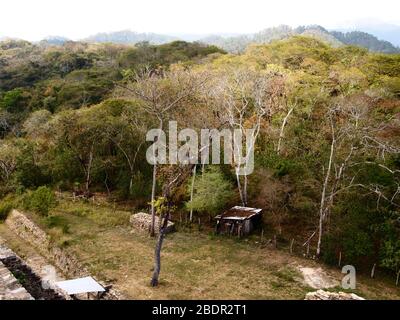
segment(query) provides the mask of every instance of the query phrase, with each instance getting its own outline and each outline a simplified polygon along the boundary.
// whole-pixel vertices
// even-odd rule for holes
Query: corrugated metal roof
[[[226,219],[239,220],[243,220],[248,219],[258,214],[262,211],[262,209],[256,208],[247,207],[239,206],[234,206],[222,214],[215,217],[215,219]]]

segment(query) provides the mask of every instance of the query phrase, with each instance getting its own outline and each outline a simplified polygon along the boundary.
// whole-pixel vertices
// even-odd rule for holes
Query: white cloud
[[[292,26],[312,24],[319,24],[327,28],[350,27],[357,21],[379,21],[400,25],[400,2],[396,0],[365,1],[347,0],[324,1],[318,0],[277,0],[273,1],[259,0],[185,0],[57,0],[2,0],[0,6],[1,13],[0,20],[0,36],[7,36],[18,37],[30,40],[38,40],[49,35],[61,35],[74,39],[78,39],[99,32],[106,32],[127,29],[142,32],[173,33],[243,33],[259,31],[264,28],[281,24],[287,24]]]

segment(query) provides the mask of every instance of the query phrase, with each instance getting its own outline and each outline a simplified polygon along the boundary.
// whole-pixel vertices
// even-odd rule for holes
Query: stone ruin
[[[0,299],[46,299],[44,300],[64,299],[68,300],[72,298],[55,285],[54,281],[43,278],[35,266],[24,261],[6,245],[5,241],[0,236]],[[82,265],[74,255],[58,247],[50,241],[50,237],[37,225],[21,212],[13,209],[6,221],[6,225],[17,235],[22,239],[34,247],[37,251],[44,259],[52,262],[61,271],[70,278],[84,277],[91,274],[86,267]],[[96,279],[107,291],[100,296],[100,300],[115,300],[124,299],[123,295],[110,285],[107,285]],[[76,295],[76,299],[99,299],[97,294],[88,294]],[[43,281],[50,290],[42,290],[41,284]],[[28,280],[28,282],[21,286],[20,280]]]
[[[152,218],[151,215],[143,212],[138,212],[140,213],[132,214],[130,218],[130,223],[132,227],[136,230],[143,232],[149,232],[151,227]],[[157,216],[155,216],[155,233],[158,234],[160,227],[160,218]],[[175,228],[174,223],[170,221],[168,221],[168,223],[166,233],[174,232]]]
[[[365,300],[365,299],[353,293],[335,292],[331,292],[322,290],[318,290],[316,291],[307,293],[304,300]]]
[[[53,284],[44,279],[31,268],[14,252],[3,244],[0,244],[0,300],[70,300],[71,298],[63,291]]]

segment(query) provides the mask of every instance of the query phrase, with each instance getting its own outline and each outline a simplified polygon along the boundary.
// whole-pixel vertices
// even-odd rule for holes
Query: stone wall
[[[0,260],[0,300],[35,300],[21,285],[18,281],[12,274],[4,265]]]
[[[4,265],[1,261],[0,262],[0,300],[35,300],[18,281],[10,271]],[[0,260],[4,259],[13,256],[14,253],[8,248],[0,244]]]
[[[16,210],[12,210],[6,221],[7,226],[23,239],[28,242],[33,246],[44,256],[50,260],[64,273],[70,276],[81,277],[89,275],[89,272],[81,265],[77,259],[58,247],[52,244],[48,235],[33,222],[22,213]]]
[[[90,275],[89,271],[82,265],[76,257],[65,250],[61,249],[51,242],[50,237],[38,226],[25,215],[17,210],[12,210],[7,219],[6,220],[6,225],[20,237],[29,243],[38,250],[39,253],[50,261],[66,275],[72,278],[85,277]],[[114,289],[110,289],[101,299],[123,299],[122,295]],[[104,287],[106,286],[96,279]]]

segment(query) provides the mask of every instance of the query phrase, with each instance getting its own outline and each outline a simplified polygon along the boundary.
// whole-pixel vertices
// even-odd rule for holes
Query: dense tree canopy
[[[172,198],[177,208],[183,212],[193,209],[196,215],[213,214],[245,195],[247,205],[266,209],[265,222],[286,238],[297,237],[301,242],[315,232],[312,242],[326,262],[333,262],[341,251],[344,261],[353,264],[369,261],[397,271],[399,267],[400,145],[400,55],[373,54],[362,48],[349,46],[333,47],[312,37],[296,36],[266,45],[252,45],[241,55],[227,54],[216,47],[178,41],[158,46],[141,43],[134,47],[108,44],[88,44],[68,42],[58,47],[35,45],[25,42],[4,42],[0,47],[0,196],[44,186],[66,190],[80,189],[104,192],[119,199],[132,200],[140,207],[148,205],[152,188],[152,180],[156,182],[154,192],[160,194],[178,166],[161,166],[155,171],[146,160],[146,131],[163,123],[168,134],[167,120],[176,120],[180,128],[192,128],[197,132],[202,128],[254,128],[259,130],[255,147],[255,171],[236,189],[235,166],[224,165],[218,169],[200,168],[191,192],[186,192],[191,176],[182,174],[185,183],[175,189]]]

